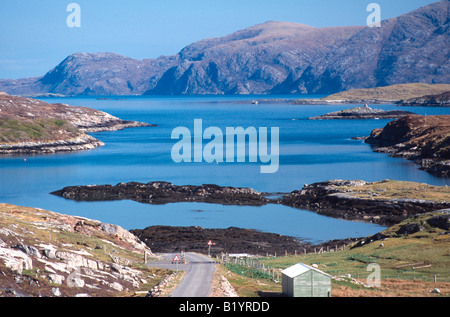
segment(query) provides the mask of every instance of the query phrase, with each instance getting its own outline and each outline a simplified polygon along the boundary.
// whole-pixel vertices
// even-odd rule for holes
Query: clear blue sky
[[[43,75],[70,54],[77,52],[113,52],[138,59],[151,58],[178,53],[184,46],[201,39],[222,36],[250,26],[272,20],[301,23],[317,27],[355,25],[365,25],[369,13],[365,11],[368,4],[373,2],[380,3],[382,20],[406,13],[436,1],[430,0],[205,0],[61,0],[0,0],[0,7],[0,75],[0,79],[30,77]],[[78,3],[81,8],[81,28],[69,28],[66,23],[67,16],[71,13],[66,12],[67,5],[73,2]]]

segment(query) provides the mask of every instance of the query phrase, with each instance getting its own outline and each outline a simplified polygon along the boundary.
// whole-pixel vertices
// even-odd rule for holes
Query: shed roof
[[[313,270],[324,275],[331,277],[330,275],[313,267],[310,266],[303,263],[298,263],[282,271],[281,273],[287,276],[292,278],[300,275],[310,270]]]

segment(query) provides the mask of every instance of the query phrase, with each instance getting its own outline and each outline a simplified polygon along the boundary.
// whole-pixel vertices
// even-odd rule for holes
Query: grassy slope
[[[111,258],[109,254],[112,253],[117,257],[130,261],[132,268],[142,271],[145,276],[155,276],[146,284],[142,284],[140,291],[148,291],[168,274],[167,270],[149,268],[142,263],[143,255],[130,249],[113,236],[101,233],[89,235],[81,232],[73,232],[68,230],[69,222],[74,220],[69,216],[63,215],[40,209],[24,207],[6,204],[0,204],[0,228],[9,228],[16,232],[24,233],[20,236],[0,236],[0,240],[12,245],[19,241],[25,245],[34,246],[40,244],[53,245],[59,250],[82,252],[91,254],[93,260],[111,264]],[[50,289],[56,285],[51,284],[42,272],[45,272],[42,264],[34,259],[32,270],[24,271],[24,276],[29,276],[38,281],[40,287],[30,287],[25,284],[17,284],[12,280],[10,271],[0,262],[0,276],[0,296],[2,296],[1,287],[6,287],[10,284],[17,288],[22,288],[21,291],[32,296],[39,296],[39,294],[50,294]],[[101,289],[92,291],[91,296],[134,296],[134,290],[126,290],[114,293]],[[71,288],[64,283],[56,286],[64,293],[79,293],[87,290]],[[89,220],[84,220],[85,225],[89,227]]]
[[[369,89],[355,89],[338,93],[323,98],[323,100],[329,101],[338,100],[349,100],[347,101],[362,100],[397,101],[420,97],[427,95],[434,95],[450,91],[450,84],[436,84],[410,83],[408,84],[401,84],[384,87],[380,87]]]
[[[425,221],[438,213],[434,212],[410,218],[382,232],[390,237],[384,241],[376,241],[359,247],[336,252],[272,258],[263,260],[264,264],[281,270],[297,263],[317,264],[321,270],[335,276],[342,276],[348,274],[364,283],[371,272],[367,272],[367,266],[371,263],[376,263],[381,267],[381,288],[368,288],[351,283],[350,279],[332,280],[332,296],[338,297],[355,296],[387,296],[391,297],[428,296],[450,296],[450,273],[448,269],[450,265],[450,234],[443,235],[444,230],[428,226]],[[229,280],[242,296],[280,295],[282,285],[264,281],[262,285],[260,280],[241,277],[228,272],[230,276]],[[408,235],[397,235],[396,231],[403,225],[412,223],[421,224],[425,229],[416,233]],[[428,292],[435,288],[439,288],[442,293],[436,294]],[[436,274],[437,284],[433,283]],[[380,242],[384,245],[380,248]]]
[[[341,191],[356,197],[372,199],[399,199],[403,198],[428,200],[437,202],[446,201],[450,201],[450,188],[443,186],[434,186],[422,183],[391,180],[385,180],[383,181],[374,182],[359,186],[350,186],[346,187],[344,186],[340,188]]]
[[[75,127],[63,120],[55,119],[47,119],[25,120],[17,118],[0,118],[0,143],[14,143],[19,142],[42,141],[48,141],[63,137],[63,139],[71,137],[75,137],[79,133]]]

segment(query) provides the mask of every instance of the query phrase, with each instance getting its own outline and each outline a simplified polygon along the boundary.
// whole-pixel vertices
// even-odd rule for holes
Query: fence
[[[254,278],[264,278],[276,282],[281,282],[281,269],[272,267],[263,263],[259,257],[246,254],[222,254],[216,257],[219,263],[223,264],[229,269],[235,273]],[[380,280],[392,279],[407,280],[418,280],[437,283],[441,282],[450,283],[450,273],[418,272],[416,269],[428,268],[432,265],[421,263],[414,263],[410,264],[400,265],[388,270],[388,274],[380,274]],[[324,272],[333,276],[344,276],[353,278],[359,280],[363,280],[367,279],[371,272],[367,272],[365,265],[360,271],[324,270]],[[318,249],[314,252],[319,253],[326,251]]]

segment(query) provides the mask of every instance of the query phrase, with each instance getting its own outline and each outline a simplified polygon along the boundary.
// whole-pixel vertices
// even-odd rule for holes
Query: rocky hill
[[[79,53],[71,55],[42,77],[14,80],[0,80],[0,89],[9,93],[25,95],[52,93],[68,95],[179,94],[239,94],[294,93],[334,93],[355,88],[368,88],[408,82],[437,83],[449,83],[449,60],[446,52],[449,45],[448,27],[449,1],[444,0],[419,9],[410,13],[384,21],[381,28],[371,28],[363,26],[318,28],[296,23],[270,21],[218,38],[202,40],[189,45],[173,56],[162,56],[156,59],[137,60],[111,53]]]
[[[76,53],[69,56],[42,77],[13,80],[8,79],[0,80],[0,90],[15,95],[34,96],[44,95],[48,93],[62,95],[126,95],[141,94],[155,85],[156,81],[167,68],[172,66],[178,60],[177,56],[167,57],[163,56],[157,59],[137,60],[114,53]]]
[[[383,21],[380,28],[364,28],[342,44],[331,49],[323,58],[316,60],[309,65],[307,69],[296,77],[291,76],[281,85],[281,89],[276,88],[272,91],[295,93],[333,93],[358,88],[370,88],[405,83],[450,83],[449,72],[450,63],[447,52],[450,44],[449,29],[449,14],[450,1],[444,0],[432,4],[401,16]]]
[[[8,95],[0,92],[0,154],[35,153],[49,153],[90,149],[103,145],[102,142],[85,133],[117,130],[132,127],[148,126],[150,124],[123,120],[104,112],[84,107],[75,107],[63,104],[51,104],[35,99]]]
[[[293,23],[277,22],[271,21],[242,30],[221,38],[210,39],[197,42],[186,47],[179,54],[181,63],[166,71],[154,89],[149,90],[145,94],[235,94],[266,93],[275,86],[281,83],[288,75],[302,73],[314,60],[322,58],[333,47],[340,44],[355,34],[361,27],[319,28]]]
[[[132,296],[137,290],[150,289],[169,273],[161,270],[155,271],[144,266],[144,260],[155,256],[148,247],[135,236],[117,225],[106,224],[95,220],[65,215],[39,209],[0,204],[0,297],[65,297],[80,296],[87,297]]]
[[[419,164],[425,170],[431,173],[443,176],[450,176],[450,115],[426,116],[415,115],[413,116],[406,116],[387,124],[384,128],[374,130],[365,142],[374,145],[377,152],[389,153],[391,155],[397,157],[403,157],[414,161]]]

